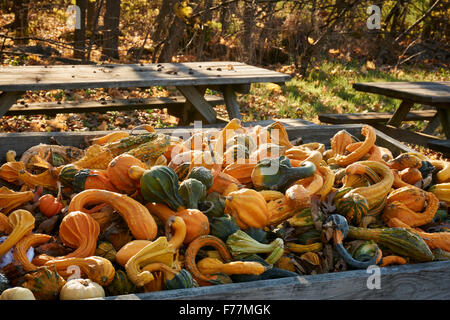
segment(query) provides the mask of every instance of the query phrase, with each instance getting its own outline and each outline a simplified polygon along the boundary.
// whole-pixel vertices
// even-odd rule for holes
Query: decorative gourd
[[[116,261],[119,265],[124,266],[131,257],[133,256],[147,245],[151,243],[151,241],[147,240],[134,240],[129,242],[120,248],[121,249],[117,251],[116,257]]]
[[[108,150],[112,152],[114,156],[124,153],[131,155],[145,163],[151,163],[166,152],[169,146],[171,140],[169,135],[151,132],[125,138],[105,145]]]
[[[395,169],[400,171],[403,170],[407,168],[420,168],[422,164],[422,160],[416,156],[411,154],[406,153],[402,153],[394,159],[387,162],[387,164],[391,169]]]
[[[7,162],[3,164],[0,168],[0,178],[10,183],[16,184],[20,184],[21,183],[19,180],[18,175],[19,171],[25,169],[25,167],[24,163],[16,161],[11,161],[13,162]]]
[[[25,185],[31,188],[39,187],[40,186],[48,189],[53,190],[57,189],[57,184],[58,180],[52,173],[50,169],[42,173],[36,175],[32,174],[24,169],[21,169],[18,173],[18,180],[22,181]]]
[[[146,167],[143,162],[135,157],[128,154],[121,154],[113,159],[109,164],[106,173],[109,179],[118,191],[127,194],[132,194],[138,189],[138,185],[136,181],[130,178],[128,172],[131,166],[137,166],[141,167],[145,169]]]
[[[222,171],[212,170],[213,176],[213,184],[211,188],[207,190],[207,193],[216,192],[223,195],[224,192],[230,184],[235,184],[238,186],[242,185],[241,184],[238,179],[237,179],[226,173]]]
[[[319,165],[317,168],[318,172],[322,175],[323,179],[323,184],[321,188],[317,193],[317,194],[321,196],[321,200],[323,201],[330,192],[335,182],[335,175],[334,171],[329,168],[329,166],[325,166]]]
[[[289,148],[293,146],[290,142],[288,136],[288,135],[284,126],[281,122],[277,121],[275,121],[275,122],[266,126],[265,128],[268,132],[270,136],[270,141],[272,142],[286,147]]]
[[[420,226],[428,223],[432,221],[439,206],[439,200],[434,194],[430,192],[426,192],[425,196],[427,204],[425,210],[422,212],[416,212],[410,209],[400,201],[394,201],[386,205],[383,211],[382,218],[384,222],[386,222],[393,218],[397,218],[408,225],[412,227]]]
[[[75,195],[70,202],[68,212],[81,211],[87,204],[94,204],[105,203],[109,205],[120,214],[127,224],[133,236],[137,239],[152,240],[156,237],[157,229],[156,222],[145,206],[139,202],[126,195],[105,190],[91,189],[80,192]]]
[[[194,209],[198,209],[198,204],[206,198],[206,188],[204,184],[198,180],[193,178],[188,178],[181,182],[179,186],[178,193],[183,200],[185,208]]]
[[[61,211],[65,206],[60,200],[58,195],[58,199],[51,194],[45,194],[39,198],[39,202],[38,203],[40,212],[44,214],[45,216],[50,218],[51,217],[57,214],[61,213]]]
[[[63,286],[60,292],[60,300],[78,300],[96,298],[100,298],[105,297],[105,292],[102,286],[96,283],[89,279],[71,279]]]
[[[107,190],[110,191],[117,192],[117,190],[111,182],[109,178],[106,174],[106,171],[95,170],[91,169],[81,169],[75,174],[73,184],[74,189],[76,192],[80,192],[84,190],[93,189]]]
[[[111,262],[115,262],[116,260],[116,256],[117,252],[111,242],[105,241],[100,241],[97,246],[96,251],[95,249],[94,255],[97,256],[104,258],[110,261]]]
[[[383,267],[394,264],[401,265],[406,264],[407,262],[405,258],[399,256],[393,255],[389,255],[391,256],[386,256],[382,258],[382,263],[381,261],[380,267]]]
[[[205,200],[211,203],[212,203],[212,207],[209,211],[205,213],[208,217],[212,218],[213,217],[220,217],[224,215],[225,205],[226,199],[220,193],[216,192],[212,192],[207,195],[207,196]]]
[[[166,223],[165,230],[165,234],[171,245],[172,245],[174,249],[178,249],[183,243],[186,237],[187,231],[186,225],[182,217],[178,216],[171,216]]]
[[[410,186],[400,188],[396,189],[389,193],[386,204],[392,203],[396,201],[402,202],[405,206],[412,210],[416,212],[422,211],[425,205],[426,195],[426,191],[416,187]]]
[[[112,264],[109,260],[102,257],[96,256],[91,256],[84,258],[79,258],[71,257],[73,258],[55,259],[47,262],[44,266],[54,266],[59,274],[64,278],[67,279],[72,275],[72,270],[70,270],[71,266],[75,266],[78,267],[82,274],[86,276],[93,281],[101,285],[102,286],[106,286],[110,284],[114,278],[115,270]]]
[[[310,196],[307,190],[301,185],[295,184],[287,189],[283,198],[278,199],[267,202],[267,206],[269,213],[269,220],[268,225],[276,226],[283,221],[288,219],[294,215],[298,211],[310,206]]]
[[[208,285],[227,283],[231,282],[230,278],[224,274],[220,273],[216,274],[204,274],[200,272],[197,266],[196,259],[197,254],[200,249],[207,246],[212,247],[218,251],[223,262],[230,262],[232,259],[230,252],[228,250],[227,245],[223,241],[216,237],[209,235],[205,235],[197,238],[191,242],[186,250],[185,255],[185,267],[191,274],[200,286],[210,286]]]
[[[287,242],[286,245],[286,250],[290,252],[297,253],[317,252],[321,251],[323,249],[323,245],[321,242],[317,242],[309,244],[299,244],[292,242]]]
[[[140,167],[132,166],[129,173],[131,177],[140,179],[140,190],[142,195],[147,202],[152,202],[165,203],[172,209],[176,211],[184,205],[183,200],[178,193],[179,186],[178,181],[178,177],[174,170],[166,166],[156,166],[152,167],[148,170],[144,170]],[[133,170],[139,171],[140,173],[136,175],[133,174]]]
[[[318,173],[314,173],[313,175],[307,178],[300,179],[294,182],[294,184],[296,184],[304,186],[309,195],[311,196],[317,193],[323,186],[323,180],[322,176]]]
[[[5,289],[0,296],[0,300],[36,300],[32,291],[26,288],[20,287],[12,287],[14,288]]]
[[[274,200],[278,200],[279,199],[284,198],[285,194],[279,191],[271,190],[260,190],[259,192],[264,198],[267,202]]]
[[[450,182],[445,182],[447,183],[442,183],[436,184],[432,186],[427,190],[432,193],[441,201],[445,202],[447,205],[450,204]]]
[[[115,131],[91,140],[92,144],[104,145],[105,144],[120,140],[120,139],[124,138],[129,137],[130,134],[128,132],[124,131]]]
[[[402,256],[411,258],[413,260],[420,262],[433,261],[433,254],[430,249],[420,236],[404,228],[364,228],[349,226],[348,237],[352,239],[365,240],[373,240],[378,244],[391,250],[395,254]]]
[[[256,143],[252,137],[250,135],[246,134],[236,134],[231,138],[227,140],[225,149],[228,149],[230,146],[235,145],[242,145],[247,149],[249,153],[253,152],[257,147]]]
[[[66,282],[58,273],[54,267],[50,267],[44,266],[45,267],[40,267],[34,271],[29,273],[25,275],[25,281],[21,285],[26,288],[32,291],[34,295],[37,300],[54,300],[58,299],[60,292],[62,288]]]
[[[229,193],[226,198],[225,209],[225,213],[230,214],[236,221],[240,228],[244,230],[250,227],[261,228],[266,226],[269,218],[269,214],[266,202],[263,196],[253,189],[241,188],[243,189]]]
[[[239,163],[244,163],[249,159],[250,155],[248,149],[243,145],[237,144],[231,146],[227,148],[223,155],[223,159],[224,159],[223,165],[224,167],[228,165],[236,162]]]
[[[417,228],[413,228],[407,225],[407,224],[396,218],[391,218],[387,223],[389,227],[394,228],[394,227],[399,228],[404,228],[409,230],[419,235],[423,239],[430,249],[436,249],[438,248],[448,252],[450,252],[450,232],[437,232],[431,233],[422,231],[422,230]]]
[[[380,263],[382,257],[382,253],[380,249],[376,246],[374,251],[376,254],[372,255],[371,258],[365,261],[361,261],[357,260],[350,255],[343,245],[343,241],[346,237],[348,233],[349,227],[346,219],[342,215],[336,214],[331,214],[325,222],[324,227],[331,227],[333,231],[333,239],[335,247],[339,255],[350,265],[355,268],[361,269],[365,269],[371,265],[375,265]]]
[[[228,275],[239,274],[252,274],[257,275],[261,274],[267,270],[261,263],[250,261],[235,261],[224,263],[220,260],[215,258],[208,258],[204,258],[197,263],[197,267],[202,274],[206,274],[223,273]]]
[[[23,204],[30,201],[34,200],[34,193],[31,191],[15,191],[11,190],[4,186],[0,187],[0,207],[2,211],[6,214],[19,207]]]
[[[68,164],[64,166],[63,166],[59,172],[58,179],[61,184],[66,187],[73,187],[73,183],[75,175],[78,173],[79,169],[73,164]]]
[[[257,241],[245,232],[241,230],[238,230],[227,238],[226,243],[232,255],[236,256],[240,254],[265,253],[269,253],[265,260],[268,264],[273,264],[283,255],[284,249],[284,243],[281,238],[277,238],[268,244],[264,244]]]
[[[443,183],[447,182],[450,178],[450,162],[442,160],[430,160],[429,163],[437,170],[436,175],[437,180],[439,183]],[[0,172],[0,177],[1,175],[1,170]]]
[[[205,185],[206,189],[207,190],[211,188],[213,184],[213,178],[214,178],[212,173],[210,169],[200,166],[192,168],[192,169],[189,173],[186,178],[188,179],[192,178],[197,180],[201,182]]]
[[[332,154],[333,155],[341,155],[345,154],[346,150],[346,147],[350,144],[354,142],[352,135],[351,135],[345,130],[340,130],[330,139]]]
[[[0,258],[4,255],[18,242],[25,236],[29,234],[34,228],[35,224],[35,218],[28,210],[18,209],[9,214],[8,221],[12,229],[11,233],[9,234],[7,238],[4,242],[0,244]]]
[[[168,163],[176,156],[179,154],[190,150],[190,148],[189,147],[184,145],[182,139],[178,138],[179,137],[170,136],[170,142],[168,147],[165,153],[164,152],[164,157],[167,159]]]
[[[422,175],[419,169],[415,168],[407,168],[399,172],[399,175],[402,180],[407,183],[413,185],[422,180]]]
[[[152,203],[150,202],[145,205],[149,210],[151,214],[155,215],[165,223],[168,221],[171,216],[179,216],[185,221],[187,232],[183,243],[187,244],[197,237],[201,235],[205,235],[209,234],[209,221],[207,216],[197,209],[187,209],[181,210],[176,212],[172,210],[164,204],[160,203]]]
[[[10,224],[9,225],[8,217],[4,214],[0,212],[0,234],[5,233],[5,234],[9,234],[12,230],[12,228]]]
[[[363,217],[367,215],[369,209],[367,200],[359,194],[355,193],[349,193],[337,202],[337,209],[338,213],[344,216],[351,225],[359,226]]]
[[[238,230],[239,230],[239,227],[232,216],[231,216],[227,214],[220,217],[214,217],[211,219],[210,226],[210,234],[224,241],[232,234]]]
[[[279,157],[284,155],[286,150],[286,147],[278,145],[279,144],[270,143],[266,143],[264,144],[260,144],[257,149],[250,154],[249,158],[249,162],[254,163],[258,162],[264,159],[275,159]]]
[[[130,294],[136,292],[137,289],[135,285],[129,279],[125,271],[118,269],[115,273],[114,278],[108,286],[104,288],[108,296],[116,296]]]
[[[185,162],[179,165],[174,168],[174,172],[177,174],[179,182],[180,181],[182,181],[187,178],[190,168],[190,162]]]
[[[30,248],[47,242],[52,239],[52,236],[45,234],[32,233],[19,240],[19,242],[15,245],[14,250],[14,261],[20,263],[24,271],[28,272],[29,271],[36,270],[38,267],[31,263],[27,257],[27,253]]]
[[[142,270],[143,267],[149,264],[156,262],[163,263],[172,268],[174,254],[176,251],[171,244],[170,245],[166,238],[161,236],[143,248],[130,258],[125,265],[125,269],[130,280],[137,286],[142,286],[154,280],[154,277],[151,272]]]
[[[223,172],[233,177],[243,184],[248,184],[252,182],[251,175],[255,166],[256,166],[256,163],[252,163],[248,162],[244,163],[235,162],[226,166],[223,170]]]
[[[346,167],[346,174],[364,174],[366,171],[366,167],[370,168],[374,171],[381,177],[381,181],[371,185],[367,187],[361,187],[353,189],[349,193],[355,193],[359,194],[365,198],[368,202],[370,211],[382,201],[387,197],[387,195],[390,191],[394,181],[394,177],[391,170],[385,165],[380,162],[374,161],[359,161]]]
[[[376,134],[374,128],[368,125],[363,125],[361,130],[361,134],[366,138],[361,145],[355,150],[349,154],[344,155],[338,154],[334,157],[330,163],[335,163],[340,166],[346,166],[350,164],[359,160],[367,154],[375,144],[376,138]]]
[[[173,277],[169,279],[166,277],[164,285],[164,289],[168,290],[189,288],[198,287],[197,283],[193,278],[190,272],[184,269],[182,269],[177,273],[172,275]]]
[[[302,166],[293,168],[290,164],[290,160],[284,156],[274,159],[264,159],[258,162],[252,172],[252,182],[255,189],[258,190],[266,189],[284,192],[291,184],[300,179],[312,176],[316,170],[316,166],[311,162],[305,161]]]

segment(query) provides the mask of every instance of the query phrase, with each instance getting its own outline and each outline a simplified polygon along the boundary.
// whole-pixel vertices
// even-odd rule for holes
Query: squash
[[[329,168],[329,166],[324,166],[320,165],[316,168],[322,176],[323,178],[323,184],[321,188],[317,193],[317,194],[321,196],[321,200],[323,201],[330,192],[335,182],[335,175],[334,171]]]
[[[346,150],[346,147],[350,144],[354,142],[352,135],[351,135],[345,130],[339,130],[330,140],[332,153],[333,157],[335,155],[341,155],[345,154]]]
[[[426,197],[426,191],[416,187],[410,186],[400,188],[396,189],[389,193],[386,204],[392,203],[396,201],[402,202],[405,206],[412,210],[416,212],[422,211],[425,205]]]
[[[36,270],[38,267],[31,263],[27,257],[27,253],[30,248],[47,242],[52,239],[52,236],[45,234],[32,233],[19,240],[19,242],[15,245],[14,250],[14,261],[20,264],[24,271],[28,272],[29,271]]]
[[[12,230],[12,228],[10,224],[9,225],[8,217],[4,214],[0,212],[0,234],[5,233],[5,234],[9,234]]]
[[[210,225],[210,234],[224,241],[232,234],[238,230],[239,230],[239,227],[232,216],[231,216],[227,214],[220,217],[215,217],[211,218]]]
[[[95,138],[91,140],[92,144],[104,145],[105,144],[113,142],[119,140],[123,138],[129,137],[130,134],[128,132],[124,131],[115,131],[99,137]]]
[[[179,182],[180,181],[182,181],[187,178],[190,168],[190,162],[185,162],[173,168],[175,173],[177,174]]]
[[[425,210],[422,212],[416,212],[410,209],[400,201],[394,201],[386,205],[383,211],[382,218],[385,223],[393,218],[397,218],[408,225],[412,227],[420,226],[428,223],[432,221],[435,215],[439,205],[439,200],[434,194],[430,192],[426,192],[426,196],[425,194],[427,204]]]
[[[110,181],[119,192],[127,194],[133,194],[138,189],[138,185],[136,181],[130,178],[128,172],[131,166],[138,166],[145,169],[146,167],[143,162],[135,157],[128,154],[121,154],[113,159],[108,165],[108,168],[106,169],[106,173]]]
[[[6,214],[10,213],[13,210],[19,207],[27,202],[34,200],[34,193],[31,191],[15,191],[11,190],[4,186],[0,187],[0,188],[0,207],[2,211]]]
[[[340,166],[346,166],[361,159],[365,155],[369,152],[374,145],[376,140],[376,134],[374,128],[368,125],[363,125],[361,130],[361,134],[366,138],[361,145],[355,150],[349,154],[345,155],[339,154],[335,155],[330,163],[335,163]]]
[[[440,183],[447,183],[450,178],[450,162],[442,160],[430,160],[429,163],[437,170],[436,174],[437,182]]]
[[[60,213],[65,207],[65,206],[61,201],[60,197],[62,196],[58,195],[58,199],[51,194],[45,194],[39,198],[38,203],[40,212],[44,214],[45,216],[49,218]]]
[[[307,190],[301,185],[294,184],[294,185],[287,189],[283,198],[278,199],[267,202],[267,206],[269,213],[269,220],[268,225],[276,226],[283,221],[291,218],[294,214],[303,209],[310,206],[310,196]]]
[[[220,194],[223,194],[224,192],[230,184],[234,184],[238,186],[242,185],[241,184],[239,180],[228,174],[222,171],[214,170],[212,171],[213,175],[213,184],[211,188],[207,190],[207,193],[216,192]]]
[[[240,228],[244,230],[250,227],[261,228],[266,226],[269,218],[269,214],[266,202],[263,196],[253,189],[242,188],[240,190],[229,193],[226,198],[225,207],[225,213],[231,215],[236,221]]]
[[[179,248],[183,243],[185,239],[187,232],[186,224],[185,223],[182,217],[178,216],[172,216],[167,220],[165,228],[165,234],[170,243],[173,247],[175,249],[179,249]]]
[[[190,272],[184,269],[181,269],[178,273],[174,274],[172,278],[166,278],[164,284],[164,289],[166,290],[181,289],[197,287],[199,286],[192,276]]]
[[[12,229],[11,233],[9,234],[7,238],[4,242],[0,244],[0,258],[4,255],[17,243],[25,236],[29,234],[34,229],[35,223],[35,219],[33,215],[29,211],[21,209],[17,209],[11,213],[8,217],[8,221]]]
[[[258,162],[252,172],[252,182],[255,189],[258,190],[266,189],[284,192],[291,184],[300,179],[312,176],[316,170],[316,166],[311,162],[305,161],[301,167],[292,167],[289,158],[282,156],[274,159],[264,159]]]
[[[52,268],[46,266],[40,267],[34,271],[29,273],[24,276],[25,280],[22,284],[23,287],[28,289],[32,291],[34,295],[37,300],[54,300],[58,299],[61,290],[66,283],[66,282],[58,273],[54,267]]]
[[[382,253],[378,246],[375,246],[374,253],[370,258],[364,261],[360,261],[355,259],[345,248],[342,241],[346,238],[349,228],[346,218],[341,215],[337,214],[333,214],[328,217],[323,226],[325,228],[331,227],[333,231],[332,236],[336,250],[341,257],[347,263],[353,267],[360,269],[364,269],[371,265],[375,265],[380,263],[382,257]]]
[[[271,142],[290,148],[293,146],[290,142],[288,136],[288,135],[284,126],[281,122],[277,121],[275,121],[275,122],[266,126],[265,128],[269,134]]]
[[[349,193],[337,202],[337,212],[345,217],[350,224],[357,226],[359,226],[362,220],[362,218],[366,216],[369,210],[369,206],[367,201],[364,197],[359,194],[355,193]]]
[[[405,182],[409,184],[414,185],[418,182],[422,180],[422,174],[419,169],[415,168],[407,168],[399,172],[399,175],[401,179]]]
[[[392,218],[387,222],[388,226],[392,228],[392,227],[405,228],[419,235],[425,242],[431,250],[436,249],[441,249],[445,251],[450,252],[450,232],[435,232],[433,233],[425,232],[417,228],[413,228],[408,225],[400,220],[396,218]]]
[[[63,286],[60,292],[60,300],[80,300],[85,299],[100,298],[105,297],[105,292],[102,286],[96,283],[89,279],[71,279]]]
[[[125,266],[128,260],[143,248],[147,245],[151,243],[151,241],[147,240],[133,240],[127,243],[118,250],[116,256],[116,261],[119,265],[124,266]]]
[[[249,151],[245,146],[240,144],[236,144],[231,146],[227,148],[223,155],[223,159],[224,161],[222,165],[224,167],[225,167],[230,164],[235,163],[244,163],[248,160],[250,156]]]
[[[78,267],[82,274],[86,276],[93,281],[101,285],[102,286],[106,286],[110,284],[114,278],[115,270],[112,264],[109,260],[102,257],[96,256],[88,256],[90,257],[83,258],[71,257],[73,258],[54,259],[49,261],[44,265],[49,267],[54,266],[60,275],[67,280],[72,274],[69,267],[74,266]]]
[[[279,191],[271,190],[260,190],[259,192],[264,198],[267,202],[274,200],[277,200],[285,197],[285,194]]]
[[[226,141],[226,144],[225,149],[227,149],[231,146],[236,145],[241,145],[245,147],[248,151],[250,153],[252,153],[257,147],[256,142],[253,138],[253,137],[248,134],[244,133],[240,133],[242,134],[236,134],[232,137]]]
[[[118,269],[120,270],[116,270],[114,277],[110,284],[106,287],[104,288],[108,296],[116,296],[130,294],[136,292],[137,289],[135,285],[129,279],[125,271]]]
[[[220,193],[216,192],[212,192],[207,195],[207,196],[205,200],[208,202],[212,203],[212,208],[205,213],[207,216],[211,218],[216,217],[220,217],[224,215],[225,205],[226,199]]]
[[[318,252],[322,251],[323,247],[323,245],[321,242],[317,242],[309,244],[299,244],[292,242],[287,242],[286,245],[286,250],[289,252],[297,253]]]
[[[78,173],[79,169],[73,164],[67,164],[62,167],[59,172],[58,176],[58,180],[63,186],[72,188],[75,175]]]
[[[373,240],[378,244],[391,250],[394,254],[406,257],[419,262],[433,261],[433,254],[428,246],[420,236],[404,228],[364,228],[349,226],[348,237],[352,239],[365,240]]]
[[[32,291],[29,289],[21,287],[13,287],[5,290],[4,290],[0,296],[0,300],[36,300],[36,299]]]
[[[107,191],[117,192],[117,190],[111,182],[105,171],[96,170],[90,169],[81,169],[75,174],[73,182],[73,187],[75,192],[80,192],[84,190],[92,189],[109,190]]]
[[[219,253],[222,261],[226,262],[230,262],[232,259],[231,255],[226,245],[223,241],[216,237],[209,235],[204,235],[197,238],[191,242],[186,250],[185,257],[185,267],[191,274],[200,286],[207,286],[217,284],[229,283],[233,281],[226,275],[222,273],[212,274],[204,274],[199,271],[196,261],[197,254],[200,249],[207,246],[215,248]]]
[[[398,156],[392,160],[391,160],[386,163],[391,169],[395,169],[400,171],[405,169],[408,168],[420,168],[422,164],[422,160],[416,156],[408,153],[403,153]]]
[[[255,166],[256,166],[256,163],[252,163],[248,162],[244,163],[235,162],[226,166],[223,170],[223,172],[233,177],[238,180],[241,184],[248,184],[252,182],[251,175]]]
[[[236,232],[231,235],[227,238],[226,243],[230,251],[233,256],[237,256],[241,254],[265,253],[269,254],[268,255],[265,260],[268,264],[273,264],[283,255],[284,251],[284,243],[281,238],[277,238],[268,244],[261,243],[254,239],[249,235],[245,232],[241,230],[237,230]]]
[[[278,145],[279,144],[269,143],[265,143],[267,144],[262,144],[258,146],[258,147],[255,151],[250,154],[248,161],[251,163],[256,163],[264,159],[275,159],[279,157],[284,155],[286,150],[286,147]]]
[[[114,263],[116,260],[116,256],[117,252],[115,248],[112,244],[111,242],[105,241],[99,241],[97,245],[97,247],[94,253],[95,256],[98,256],[106,259]]]
[[[165,203],[173,210],[177,211],[184,206],[183,200],[178,193],[179,186],[178,181],[178,177],[173,169],[166,166],[158,166],[152,166],[149,170],[144,170],[140,167],[132,166],[129,170],[139,170],[141,175],[134,176],[134,178],[139,177],[140,181],[140,190],[143,197],[147,202],[154,202]],[[130,171],[131,175],[134,171]]]
[[[186,178],[187,179],[191,178],[199,181],[203,183],[207,190],[211,188],[213,184],[213,178],[214,178],[212,173],[210,169],[200,166],[192,168],[192,169],[188,174]]]
[[[3,164],[0,168],[0,178],[10,183],[17,184],[21,184],[21,180],[20,182],[19,179],[18,175],[19,171],[25,169],[25,167],[24,163],[16,161],[11,161],[13,162],[7,162]]]
[[[198,204],[203,201],[206,197],[206,188],[204,184],[198,180],[193,178],[188,178],[181,182],[178,189],[178,193],[183,200],[185,208],[192,209],[198,209]]]
[[[209,221],[207,216],[197,209],[186,209],[175,212],[165,205],[160,203],[152,203],[150,202],[145,205],[147,207],[151,214],[155,215],[161,220],[165,223],[169,220],[171,216],[177,216],[181,217],[184,221],[186,225],[186,236],[183,243],[187,244],[197,237],[203,235],[209,234]]]
[[[157,227],[155,220],[144,205],[137,201],[126,195],[105,190],[91,189],[89,190],[85,190],[75,195],[70,202],[68,212],[81,211],[86,205],[91,204],[105,203],[111,206],[116,211],[117,211],[126,222],[133,236],[137,239],[152,240],[156,237]]]
[[[394,255],[390,255],[382,258],[382,263],[381,261],[380,267],[383,267],[394,264],[398,265],[402,265],[407,263],[406,259],[402,257]]]
[[[259,275],[266,271],[266,267],[257,262],[249,261],[235,261],[224,263],[220,260],[216,258],[212,258],[206,257],[201,260],[197,263],[197,267],[202,274],[206,274],[223,273],[228,275],[239,274],[250,274]]]
[[[154,241],[147,245],[130,258],[125,265],[125,269],[130,280],[138,287],[142,286],[154,280],[154,277],[151,272],[142,270],[143,267],[149,264],[156,262],[164,263],[170,267],[172,267],[174,255],[176,251],[170,243],[168,242],[166,237],[161,236]]]
[[[450,185],[449,181],[444,183],[435,184],[428,189],[428,191],[434,194],[439,200],[445,202],[448,206],[450,203]]]

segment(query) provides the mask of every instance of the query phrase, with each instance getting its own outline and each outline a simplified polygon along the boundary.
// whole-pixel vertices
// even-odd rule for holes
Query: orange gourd
[[[46,234],[41,234],[33,233],[24,237],[15,245],[14,252],[14,261],[20,263],[24,271],[28,272],[37,269],[37,266],[36,266],[30,262],[27,256],[27,252],[29,249],[31,247],[42,244],[49,241],[53,237]]]
[[[136,180],[130,178],[128,173],[131,166],[138,166],[145,169],[146,167],[144,163],[140,160],[133,156],[126,154],[121,154],[113,159],[109,164],[106,172],[111,182],[115,187],[119,191],[123,193],[130,194],[134,193],[138,188],[138,184]]]

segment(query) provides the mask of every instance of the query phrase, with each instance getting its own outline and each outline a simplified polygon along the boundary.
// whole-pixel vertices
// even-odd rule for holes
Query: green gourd
[[[64,187],[72,187],[75,175],[77,174],[79,170],[78,169],[75,165],[71,164],[66,164],[61,170],[58,176],[58,179]]]
[[[300,179],[312,176],[316,170],[316,166],[311,161],[304,161],[300,167],[292,167],[289,158],[282,156],[278,158],[268,158],[260,160],[253,169],[251,177],[253,185],[256,190],[275,190],[283,192],[294,182]]]
[[[189,209],[198,209],[198,203],[202,201],[206,198],[206,188],[204,184],[198,180],[192,178],[188,178],[181,182],[179,186],[178,192],[184,203],[184,206]]]
[[[239,227],[232,216],[228,215],[224,215],[220,217],[214,217],[210,219],[210,234],[217,237],[223,241],[225,242],[229,236],[238,230],[239,230]]]
[[[140,178],[140,187],[141,193],[146,202],[151,202],[164,203],[170,207],[173,211],[178,211],[178,208],[183,207],[184,203],[178,192],[179,187],[178,176],[172,168],[166,166],[158,165],[152,167],[144,172]]]
[[[178,181],[182,181],[188,177],[190,166],[190,162],[184,162],[176,167],[174,170],[178,177]]]
[[[185,269],[181,269],[172,279],[166,279],[165,282],[164,287],[166,290],[181,289],[189,288],[198,287],[197,283],[193,278],[190,272]]]
[[[220,193],[216,192],[212,192],[207,195],[207,196],[205,200],[211,202],[212,204],[212,208],[206,212],[205,213],[208,217],[212,218],[213,217],[220,217],[224,215],[225,206],[226,198],[221,195]]]
[[[114,278],[110,284],[106,287],[105,286],[105,290],[108,296],[116,296],[134,293],[136,292],[137,288],[124,271],[120,269],[116,269],[115,275]]]
[[[192,178],[197,180],[201,182],[205,185],[206,189],[207,190],[211,188],[213,184],[213,176],[212,172],[208,169],[202,166],[197,166],[199,167],[193,167],[186,177],[187,179]]]
[[[354,193],[350,193],[345,195],[342,199],[337,202],[337,212],[345,217],[350,224],[357,226],[359,226],[362,218],[367,215],[369,210],[369,206],[367,201],[364,197],[359,194]]]

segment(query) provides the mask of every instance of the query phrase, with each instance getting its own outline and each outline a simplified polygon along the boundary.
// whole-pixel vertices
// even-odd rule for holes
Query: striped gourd
[[[342,199],[338,201],[337,206],[337,211],[346,218],[349,223],[350,224],[358,226],[360,223],[362,218],[367,215],[369,208],[367,200],[362,196],[358,194],[350,194],[345,195]]]
[[[150,141],[143,143],[132,149],[126,152],[128,154],[133,156],[137,158],[143,162],[148,164],[153,165],[157,158],[166,152],[170,144],[170,136],[162,134],[156,134],[156,138]]]

